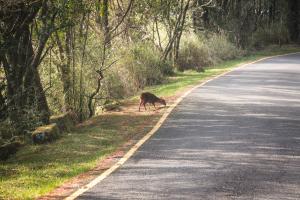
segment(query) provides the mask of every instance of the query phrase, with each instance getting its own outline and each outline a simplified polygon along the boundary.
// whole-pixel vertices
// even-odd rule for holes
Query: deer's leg
[[[145,110],[147,110],[146,107],[146,103],[143,103]]]
[[[155,109],[156,111],[156,108],[155,103],[152,103]]]
[[[140,101],[139,107],[139,111],[140,113],[140,108],[142,104],[142,101]]]

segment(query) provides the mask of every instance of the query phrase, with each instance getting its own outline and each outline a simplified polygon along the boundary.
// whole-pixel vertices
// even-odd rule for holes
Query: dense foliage
[[[47,124],[51,115],[69,111],[76,113],[80,120],[93,116],[98,108],[114,99],[119,99],[130,96],[147,86],[161,83],[176,70],[196,69],[200,71],[205,67],[241,55],[248,49],[261,48],[270,44],[299,43],[300,39],[300,3],[296,0],[166,0],[93,0],[0,0],[0,119],[2,127],[7,126],[11,128],[2,130],[0,138],[9,137],[15,134],[25,134],[41,124]]]

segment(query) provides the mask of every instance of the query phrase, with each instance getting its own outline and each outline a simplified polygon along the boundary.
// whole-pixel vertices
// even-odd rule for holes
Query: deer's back
[[[140,98],[142,99],[140,100],[146,103],[154,103],[159,101],[160,99],[156,96],[154,94],[147,92],[143,92],[145,93],[142,93]]]

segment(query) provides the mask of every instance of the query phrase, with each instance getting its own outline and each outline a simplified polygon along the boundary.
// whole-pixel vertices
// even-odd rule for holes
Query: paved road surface
[[[243,68],[210,82],[203,87],[196,89],[180,103],[154,137],[144,144],[132,158],[127,161],[125,165],[93,188],[82,195],[79,199],[186,199],[223,200],[232,199],[293,200],[300,199],[300,54],[269,59]]]

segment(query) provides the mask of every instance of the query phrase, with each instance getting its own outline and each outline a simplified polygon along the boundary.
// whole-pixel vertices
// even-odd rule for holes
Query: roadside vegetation
[[[0,1],[0,199],[30,199],[47,193],[68,179],[92,168],[103,158],[113,152],[136,135],[142,135],[152,127],[163,111],[136,113],[135,106],[142,91],[149,91],[165,98],[171,103],[174,98],[190,86],[227,71],[239,64],[266,56],[298,51],[300,39],[299,4],[297,0],[256,0],[252,1],[228,0],[166,0],[162,1],[150,0],[99,0],[95,1],[79,0],[18,0]],[[123,112],[130,107],[131,112]]]
[[[44,145],[27,145],[15,155],[5,162],[0,162],[0,199],[33,199],[46,194],[73,177],[90,170],[97,166],[104,158],[121,148],[124,144],[130,140],[140,138],[149,131],[155,124],[163,113],[164,109],[158,112],[153,110],[145,112],[138,112],[138,95],[122,101],[121,103],[122,109],[126,112],[114,111],[105,113],[99,116],[94,117],[83,123],[78,125],[76,130],[63,134],[61,138],[55,142]],[[281,49],[272,47],[271,50],[260,51],[247,56],[242,57],[232,60],[223,62],[219,64],[205,69],[205,72],[200,73],[194,70],[190,70],[183,72],[176,72],[164,83],[159,85],[147,87],[144,89],[158,95],[163,96],[171,101],[174,96],[179,95],[188,88],[194,85],[239,66],[263,57],[300,51],[299,47],[288,46]]]

